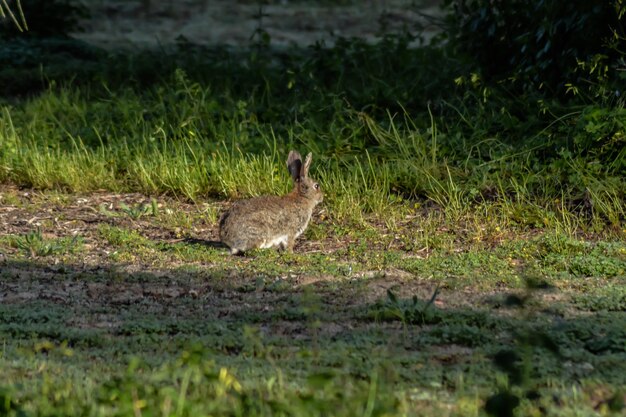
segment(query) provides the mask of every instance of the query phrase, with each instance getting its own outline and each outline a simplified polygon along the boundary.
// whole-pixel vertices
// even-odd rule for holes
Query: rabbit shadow
[[[186,238],[181,241],[188,244],[198,245],[202,245],[211,248],[222,248],[226,249],[228,248],[225,244],[220,241],[214,240],[209,240],[194,238]]]

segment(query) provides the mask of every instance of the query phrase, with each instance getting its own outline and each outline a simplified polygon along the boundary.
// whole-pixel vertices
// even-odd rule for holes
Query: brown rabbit
[[[311,218],[314,207],[323,200],[323,194],[318,183],[308,176],[309,169],[313,154],[308,154],[303,165],[300,154],[295,151],[290,151],[287,161],[287,166],[294,183],[294,188],[289,194],[282,196],[263,196],[235,202],[228,211],[223,214],[219,222],[219,233],[221,242],[228,246],[232,255],[239,254],[254,248],[265,248],[276,247],[291,252],[296,238],[304,232]]]

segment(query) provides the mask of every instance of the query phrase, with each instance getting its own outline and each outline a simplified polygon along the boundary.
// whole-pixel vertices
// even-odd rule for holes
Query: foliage
[[[588,105],[583,111],[577,121],[577,129],[572,132],[576,153],[591,160],[604,161],[609,164],[606,168],[619,170],[623,173],[626,168],[626,122],[626,108],[620,106],[614,108],[597,105]]]
[[[615,69],[616,59],[624,56],[619,52],[624,41],[623,22],[623,5],[621,0],[606,1],[602,0],[587,1],[581,0],[564,2],[540,1],[531,3],[522,0],[506,1],[472,0],[447,0],[445,4],[451,12],[448,16],[447,31],[450,42],[460,51],[475,59],[484,76],[491,80],[510,80],[524,87],[545,88],[563,93],[566,82],[574,82],[580,76],[577,72],[578,64],[600,60],[603,64],[594,66],[596,72],[603,71],[602,66],[607,62]],[[588,71],[583,77],[595,71]]]
[[[592,289],[582,294],[577,294],[572,297],[574,302],[579,308],[591,311],[617,311],[626,312],[626,288],[622,285],[614,285],[610,282],[608,285]]]
[[[507,296],[507,306],[518,310],[518,314],[526,318],[526,322],[515,329],[514,334],[517,343],[515,347],[501,349],[493,355],[493,362],[496,367],[507,375],[508,382],[507,386],[502,387],[499,392],[489,397],[485,404],[485,409],[489,415],[499,417],[514,416],[514,410],[521,404],[521,397],[512,391],[517,387],[522,389],[524,397],[534,402],[538,402],[541,398],[541,394],[534,388],[536,376],[541,372],[540,367],[545,361],[545,354],[553,355],[562,361],[561,349],[552,334],[527,325],[537,313],[532,305],[532,298],[536,296],[539,291],[552,290],[551,286],[543,281],[539,281],[533,277],[526,278],[527,293],[523,296],[514,294]],[[536,355],[542,357],[539,366],[533,368],[533,362]]]
[[[21,95],[42,88],[42,75],[28,72],[42,59],[49,84],[42,93],[4,107],[0,117],[0,179],[25,186],[85,191],[99,189],[141,191],[151,195],[166,193],[194,200],[208,196],[237,197],[287,191],[288,185],[281,174],[284,154],[295,145],[315,152],[317,174],[325,185],[327,202],[336,217],[358,219],[369,212],[381,215],[393,205],[432,202],[458,221],[473,205],[494,202],[503,206],[510,222],[539,228],[564,218],[570,226],[596,231],[624,230],[624,140],[623,107],[605,107],[602,99],[583,107],[527,95],[515,97],[475,75],[454,79],[462,64],[445,49],[429,47],[411,49],[408,37],[386,37],[379,45],[344,39],[329,49],[320,44],[311,48],[274,51],[268,46],[247,51],[200,47],[182,41],[170,50],[108,54],[71,41],[65,47],[48,41],[24,43],[36,48],[31,55],[19,56],[21,41],[5,44],[6,66],[7,88],[17,88]]]
[[[24,251],[31,257],[56,255],[77,252],[81,247],[83,242],[81,237],[77,235],[71,238],[45,238],[42,233],[40,228],[36,230],[20,236],[11,236],[8,238],[11,246],[15,247]]]
[[[440,288],[436,288],[431,297],[427,302],[420,302],[417,296],[412,297],[411,303],[406,303],[401,300],[390,290],[387,291],[387,299],[384,303],[380,303],[374,306],[372,315],[378,320],[399,320],[406,324],[415,324],[419,325],[439,323],[442,319],[441,314],[432,306],[435,301]]]

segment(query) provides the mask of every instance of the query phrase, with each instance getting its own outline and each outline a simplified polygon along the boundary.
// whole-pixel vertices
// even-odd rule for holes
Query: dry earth
[[[247,268],[230,265],[228,251],[223,249],[224,262],[162,260],[157,257],[119,260],[114,255],[120,248],[104,239],[99,231],[102,224],[133,231],[150,241],[185,246],[218,246],[214,210],[221,211],[226,203],[205,203],[193,204],[163,197],[158,198],[162,211],[158,218],[147,216],[135,220],[119,211],[123,204],[132,207],[151,202],[149,198],[140,194],[120,194],[105,192],[86,194],[64,194],[0,186],[0,237],[25,235],[39,229],[46,240],[80,235],[85,245],[79,253],[42,256],[29,256],[23,249],[0,244],[0,304],[25,305],[41,301],[72,311],[75,318],[66,324],[74,328],[93,328],[115,330],[124,324],[120,315],[134,307],[148,315],[165,320],[176,318],[203,317],[209,320],[234,319],[253,311],[267,316],[287,308],[294,294],[304,294],[307,287],[323,298],[324,310],[334,314],[321,324],[321,333],[328,336],[366,324],[350,320],[348,311],[384,298],[387,290],[392,289],[402,296],[416,295],[422,299],[429,299],[437,284],[418,279],[400,270],[371,271],[349,277],[297,274],[264,278],[260,285],[254,270],[255,256],[239,259]],[[263,331],[276,335],[287,333],[298,338],[308,331],[307,323],[300,321],[272,320],[263,325]],[[437,301],[438,306],[469,304],[467,294],[445,290]],[[295,249],[300,254],[319,252],[320,242],[308,242],[301,239]],[[329,238],[324,243],[324,250],[331,253],[348,242]],[[485,295],[473,294],[473,301],[486,302]],[[189,228],[181,228],[180,219],[189,219]]]
[[[227,249],[223,248],[223,260],[190,259],[162,256],[158,253],[134,258],[119,258],[114,255],[125,247],[109,242],[102,234],[101,227],[105,225],[129,231],[152,242],[168,244],[174,249],[215,247],[222,251],[217,234],[216,216],[228,203],[215,202],[195,204],[165,197],[159,197],[160,213],[158,217],[144,216],[135,220],[121,210],[121,206],[136,207],[150,203],[150,198],[140,194],[120,194],[105,192],[86,194],[64,194],[0,186],[0,237],[26,235],[40,229],[45,240],[76,236],[82,237],[83,247],[79,253],[42,256],[28,256],[23,249],[0,244],[0,271],[4,278],[0,284],[0,303],[26,302],[33,299],[55,299],[62,303],[86,300],[130,304],[149,298],[163,304],[159,307],[167,309],[169,301],[189,297],[209,297],[216,292],[235,294],[239,305],[248,306],[252,303],[261,309],[273,303],[280,293],[263,291],[269,285],[280,283],[281,287],[298,292],[310,287],[325,293],[327,287],[336,296],[341,293],[338,303],[352,305],[372,303],[385,297],[387,290],[391,289],[402,297],[414,296],[427,301],[438,284],[398,269],[366,271],[345,276],[294,274],[264,278],[265,282],[258,288],[255,262],[268,262],[249,256],[231,261]],[[435,303],[440,307],[456,308],[486,306],[506,288],[487,292],[479,290],[443,288]],[[330,255],[350,244],[350,237],[329,236],[313,241],[300,239],[294,250],[300,254],[325,252]],[[140,244],[130,252],[142,253]],[[334,262],[341,263],[343,259],[337,258]]]

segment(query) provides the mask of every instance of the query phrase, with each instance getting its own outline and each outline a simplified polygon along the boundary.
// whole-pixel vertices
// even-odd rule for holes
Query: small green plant
[[[377,320],[385,320],[394,319],[399,320],[404,324],[413,324],[422,325],[439,323],[442,319],[442,315],[438,313],[436,309],[433,305],[439,292],[439,286],[434,290],[430,299],[426,302],[420,301],[417,296],[413,296],[410,302],[399,300],[393,291],[387,289],[387,300],[381,304],[375,306],[374,315]]]
[[[100,224],[98,228],[99,235],[110,244],[117,247],[136,248],[149,245],[150,241],[144,237],[140,235],[137,231],[104,224]]]
[[[10,241],[12,246],[25,251],[31,257],[45,256],[72,253],[76,252],[82,244],[82,238],[77,235],[71,238],[59,238],[53,239],[45,238],[39,228],[24,235],[12,237]]]
[[[150,204],[141,204],[130,206],[122,202],[119,205],[121,210],[130,217],[135,220],[136,220],[144,216],[153,216],[155,217],[159,215],[159,211],[157,199],[152,198]]]
[[[580,294],[572,294],[572,303],[578,308],[591,311],[609,311],[626,312],[626,283],[619,281],[615,283],[610,283],[597,288],[592,289]]]
[[[137,220],[144,216],[158,217],[160,212],[158,202],[155,198],[152,198],[149,204],[138,204],[130,206],[123,202],[119,203],[120,211],[132,219]],[[108,217],[118,217],[120,214],[107,208],[106,204],[103,203],[98,206],[98,212]]]

